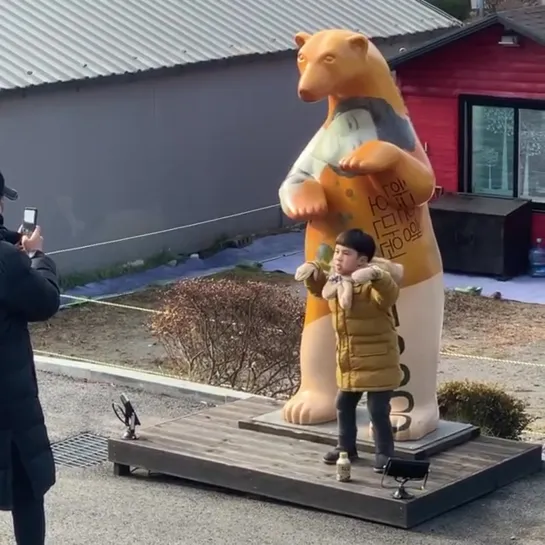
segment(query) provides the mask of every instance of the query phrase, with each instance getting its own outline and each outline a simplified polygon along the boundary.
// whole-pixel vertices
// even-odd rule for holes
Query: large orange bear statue
[[[405,273],[397,309],[400,336],[405,346],[401,358],[404,380],[392,399],[392,424],[398,441],[418,440],[436,429],[439,421],[436,388],[444,305],[442,262],[431,222],[427,203],[435,192],[435,177],[428,158],[413,128],[402,96],[383,56],[364,35],[344,30],[325,30],[312,35],[301,32],[294,37],[299,50],[297,61],[300,74],[298,93],[303,102],[316,102],[327,98],[328,110],[325,122],[300,155],[280,187],[279,194],[283,213],[295,220],[308,222],[305,241],[305,260],[319,260],[327,266],[331,259],[335,238],[342,230],[359,227],[374,236],[380,255],[403,265]],[[301,384],[299,390],[283,409],[284,420],[298,424],[318,424],[336,419],[335,339],[327,302],[308,294],[301,348]]]

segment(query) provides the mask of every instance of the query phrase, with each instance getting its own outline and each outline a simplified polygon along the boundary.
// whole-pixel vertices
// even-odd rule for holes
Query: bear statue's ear
[[[311,35],[305,32],[298,32],[295,36],[294,40],[295,40],[296,45],[300,48],[310,39]]]
[[[351,47],[363,55],[367,53],[369,43],[366,37],[360,34],[356,34],[349,37],[348,42]]]

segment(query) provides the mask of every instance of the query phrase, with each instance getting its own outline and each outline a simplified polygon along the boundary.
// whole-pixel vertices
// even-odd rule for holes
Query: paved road
[[[322,545],[348,544],[389,545],[499,545],[508,544],[539,545],[545,542],[545,472],[532,479],[515,485],[410,532],[397,530],[340,517],[181,485],[173,481],[145,478],[116,478],[111,475],[111,468],[107,465],[95,469],[81,470],[59,468],[57,485],[48,496],[49,532],[48,545]],[[114,386],[86,383],[40,373],[41,391],[52,438],[58,440],[79,432],[114,433],[119,431],[118,422],[111,413],[110,403],[118,397],[120,390]],[[196,408],[200,405],[190,398],[180,399],[152,396],[139,392],[130,392],[147,422],[174,417]],[[13,545],[9,515],[0,514],[0,545]]]

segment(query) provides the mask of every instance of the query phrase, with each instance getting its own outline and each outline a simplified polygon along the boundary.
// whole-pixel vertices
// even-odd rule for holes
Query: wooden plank
[[[479,443],[491,450],[498,451],[507,451],[512,452],[517,450],[521,452],[527,451],[531,443],[520,441],[514,441],[496,437],[487,436],[483,436],[479,438]]]
[[[169,423],[168,429],[159,430],[155,433],[149,430],[142,437],[159,447],[165,444],[165,441],[179,443],[178,450],[188,451],[187,445],[191,445],[190,451],[198,447],[198,455],[206,456],[219,448],[223,454],[236,458],[243,450],[247,465],[266,467],[268,462],[272,467],[290,468],[309,477],[335,479],[335,468],[322,463],[323,450],[316,444],[285,438],[276,438],[269,435],[270,439],[264,441],[263,435],[235,429],[240,434],[234,435],[228,430],[221,430],[211,422],[207,422],[208,427],[203,427],[203,422],[185,423]],[[374,489],[373,494],[380,488],[381,477],[372,472],[373,457],[361,459],[353,464],[353,469],[358,475],[358,480],[366,486]],[[432,487],[440,486],[439,478],[434,478]],[[357,473],[363,468],[363,473]]]
[[[205,427],[201,421],[188,426],[177,421],[176,425],[169,424],[168,429],[163,429],[155,433],[148,430],[144,437],[151,442],[158,446],[163,444],[163,438],[167,436],[172,440],[180,439],[185,440],[190,436],[192,442],[207,448],[213,448],[221,446],[222,451],[229,450],[238,455],[243,444],[245,454],[261,455],[270,460],[274,460],[276,465],[283,467],[293,466],[313,468],[312,474],[321,473],[322,468],[328,468],[328,474],[330,478],[334,478],[334,469],[322,463],[323,450],[316,444],[282,437],[264,436],[260,434],[235,429],[239,434],[233,434],[229,431],[222,433],[218,431],[215,423],[207,422]],[[433,478],[428,488],[435,488],[458,478],[460,474],[464,474],[471,468],[463,468],[453,473],[434,466],[433,471]],[[363,468],[374,484],[370,485],[376,487],[380,486],[380,480],[371,470],[374,459],[372,456],[366,457],[361,456],[359,461],[355,463],[354,467]],[[208,439],[203,436],[208,432],[212,432],[213,439]]]
[[[245,415],[252,418],[262,413],[263,409],[270,411],[282,405],[277,402],[264,401],[259,398],[251,398],[247,400],[243,400],[223,405],[209,410],[191,414],[191,420],[220,422],[231,427],[236,428],[237,423],[233,418]],[[464,463],[471,464],[478,461],[486,461],[499,458],[492,455],[497,451],[500,458],[507,450],[511,452],[513,448],[518,448],[522,451],[526,450],[525,444],[492,438],[492,444],[489,438],[473,441],[464,441],[460,448],[452,452],[452,447],[458,445],[450,445],[451,452],[447,452],[446,458],[452,466],[458,460]],[[305,434],[298,436],[282,435],[278,436],[280,442],[285,437],[301,441],[308,441]],[[187,416],[173,421],[180,423],[187,421]],[[266,435],[258,434],[260,441],[266,441]],[[430,456],[429,452],[423,452],[425,459]],[[441,458],[434,457],[434,462],[438,462]],[[328,444],[335,445],[334,439]],[[239,429],[248,429],[239,425]],[[481,466],[478,463],[473,465]],[[482,448],[477,447],[482,444]],[[235,428],[232,432],[236,433]],[[256,436],[255,432],[252,436]]]
[[[264,456],[268,459],[275,461],[277,465],[284,467],[296,465],[315,468],[314,473],[322,468],[328,468],[321,460],[324,452],[318,444],[282,437],[269,436],[236,429],[234,434],[229,431],[221,432],[213,422],[196,422],[192,424],[179,422],[175,424],[169,422],[169,426],[155,433],[147,432],[145,438],[158,445],[162,445],[162,438],[167,436],[173,439],[185,439],[189,436],[195,444],[203,445],[204,456],[208,453],[204,448],[212,448],[221,446],[222,451],[228,450],[236,456],[240,453],[242,445],[246,457],[248,454]],[[454,471],[450,471],[452,463],[442,464],[447,467],[448,471],[432,462],[433,472],[433,478],[429,484],[428,489],[443,485],[457,479],[462,475],[469,474],[474,467],[466,467],[458,468]],[[380,480],[370,471],[374,460],[373,456],[363,457],[355,463],[353,467],[363,467],[369,476],[374,477],[374,487],[380,486]],[[209,441],[204,435],[209,433],[213,436]],[[329,475],[334,479],[334,471]]]
[[[315,459],[305,459],[301,457],[286,456],[283,452],[277,453],[273,452],[250,450],[245,446],[242,453],[240,445],[229,445],[225,442],[220,445],[213,439],[197,438],[192,436],[182,437],[172,437],[166,438],[161,437],[159,443],[156,439],[149,443],[155,448],[162,448],[175,452],[179,452],[199,458],[205,457],[223,461],[223,463],[240,465],[246,468],[255,470],[286,474],[325,484],[337,485],[335,478],[335,467],[330,466],[320,463]],[[358,493],[375,495],[378,493],[383,495],[380,486],[380,478],[371,471],[371,467],[355,464],[353,468],[353,481],[358,483]]]
[[[200,419],[198,414],[189,421],[168,422],[168,427],[162,428],[161,433],[176,436],[186,433],[188,426],[190,435],[199,441],[201,432],[216,434],[220,433],[222,437],[229,437],[224,444],[234,443],[235,450],[240,450],[240,445],[244,445],[245,451],[265,452],[269,456],[281,449],[287,454],[281,461],[285,464],[293,464],[294,459],[299,464],[299,460],[314,466],[323,467],[321,459],[326,449],[322,449],[320,444],[313,443],[284,437],[278,437],[251,432],[235,428],[231,431],[223,431],[219,426],[227,420],[220,421],[216,419],[212,421]],[[434,478],[433,483],[445,483],[459,478],[461,471],[463,476],[469,468],[480,469],[484,462],[474,460],[473,454],[469,452],[463,460],[467,459],[470,463],[461,469],[457,467],[451,472],[453,461],[448,461],[444,463],[439,459],[434,459],[432,464]],[[369,470],[374,460],[372,456],[366,456],[362,454],[358,465],[368,466]]]
[[[272,467],[265,464],[258,467],[244,467],[248,462],[248,453],[239,448],[236,452],[204,453],[189,440],[182,445],[174,441],[162,447],[158,444],[149,444],[145,441],[130,442],[119,440],[111,440],[110,459],[124,465],[137,466],[187,479],[248,493],[258,492],[263,496],[384,523],[405,528],[411,527],[450,509],[493,491],[499,486],[507,471],[512,472],[514,467],[507,467],[505,463],[489,467],[465,479],[459,479],[451,485],[421,494],[414,500],[407,502],[398,502],[387,497],[384,489],[373,490],[369,493],[366,483],[361,481],[356,466],[354,482],[346,484],[336,482],[332,470],[323,465],[324,475],[320,480],[301,469],[305,466],[297,466],[294,471],[280,465]],[[521,476],[529,473],[529,460],[519,453],[514,458]],[[317,495],[316,486],[337,490],[333,495],[323,492]],[[541,455],[539,447],[530,450],[534,455],[533,464],[540,461]],[[340,492],[349,493],[344,502],[336,496]],[[379,499],[393,503],[394,507],[386,508]],[[242,481],[250,475],[251,486]],[[371,507],[369,502],[379,504],[381,509]],[[280,479],[280,484],[274,484],[273,478]],[[288,487],[286,480],[292,481],[292,488]],[[354,505],[361,506],[356,511]],[[359,498],[355,504],[355,495]],[[430,498],[423,504],[424,498]],[[152,453],[144,452],[151,449]]]
[[[222,414],[233,416],[235,414],[240,418],[258,416],[258,415],[277,410],[282,404],[274,400],[263,399],[259,398],[248,398],[250,399],[240,400],[214,406],[204,406],[194,411],[181,416],[163,421],[161,424],[166,424],[191,419],[197,415],[202,415],[209,419]],[[139,430],[144,431],[157,426],[157,423],[150,426],[142,426]],[[233,427],[238,427],[238,420],[234,419],[232,423]]]
[[[280,436],[278,437],[245,431],[236,428],[236,419],[242,411],[262,408],[261,404],[254,404],[245,400],[241,402],[237,402],[192,414],[188,417],[183,417],[166,422],[157,426],[166,432],[169,427],[169,433],[178,433],[171,428],[186,425],[192,426],[191,434],[197,435],[203,428],[214,432],[221,426],[227,426],[232,428],[232,432],[226,434],[240,444],[249,446],[253,444],[269,452],[273,452],[280,447],[286,448],[294,459],[305,457],[308,463],[314,465],[319,461],[324,451],[318,451],[309,443]],[[489,453],[483,456],[475,447],[467,444],[443,456],[433,458],[432,465],[433,482],[446,484],[467,476],[472,471],[478,470],[491,461],[500,460],[502,455],[493,456]],[[373,461],[363,458],[362,465],[370,465]]]
[[[449,486],[464,481],[469,477],[473,479],[479,476],[481,472],[496,468],[497,472],[494,476],[496,484],[491,490],[499,488],[541,469],[541,445],[526,444],[523,451],[514,446],[512,453],[504,453],[500,456],[493,453],[488,460],[483,457],[476,459],[469,449],[473,449],[473,453],[483,446],[478,444],[474,445],[468,444],[465,455],[460,455],[455,449],[451,452],[442,454],[431,458],[430,475],[438,477]],[[516,465],[512,467],[510,465],[514,459],[518,461],[523,460],[522,468],[524,473],[519,474]],[[474,488],[478,493],[478,485]],[[484,492],[475,497],[484,495]]]
[[[539,470],[541,466],[541,446],[480,437],[431,458],[431,471],[427,490],[417,493],[415,500],[399,501],[391,498],[392,489],[380,488],[381,477],[371,472],[371,459],[353,465],[353,482],[339,484],[335,479],[335,468],[319,462],[323,451],[320,444],[287,437],[260,433],[239,428],[238,419],[261,413],[264,407],[261,400],[249,399],[208,409],[143,429],[139,441],[109,440],[109,458],[119,470],[134,466],[202,483],[248,493],[403,528],[408,528],[490,492],[507,483]]]
[[[450,464],[461,463],[472,463],[479,466],[485,465],[499,461],[520,451],[514,450],[503,452],[498,452],[491,450],[487,451],[485,447],[479,441],[479,437],[456,447],[432,457],[433,460],[445,462]]]
[[[452,438],[452,441],[448,441],[444,444],[445,448],[441,448],[440,441],[434,443],[417,451],[403,449],[403,443],[396,443],[399,447],[395,455],[402,458],[423,459],[434,457],[440,453],[449,452],[453,447],[470,443],[480,437],[479,430],[476,426],[466,432]],[[501,456],[506,453],[518,449],[522,452],[527,451],[527,443],[510,441],[499,438],[484,437],[471,445],[468,456],[481,460],[490,460],[493,452],[497,452]],[[275,401],[263,400],[259,398],[250,398],[250,399],[233,403],[231,409],[239,409],[251,419],[272,410],[277,410],[282,407],[283,403]],[[301,432],[295,430],[293,435],[289,434],[283,435],[307,441],[314,441],[315,431],[311,427]],[[246,422],[242,423],[239,420],[239,428],[255,431],[262,431],[261,427],[257,428],[252,425],[247,426]],[[317,441],[330,445],[335,445],[337,440],[333,439]],[[365,446],[367,452],[373,452],[373,444],[369,441]],[[483,448],[475,448],[480,444]]]
[[[448,486],[440,489],[430,495],[419,497],[418,501],[408,504],[407,509],[408,524],[419,524],[490,493],[510,483],[540,471],[542,466],[540,445],[533,445],[525,451],[517,449],[513,456],[473,474],[470,479],[459,479]]]
[[[175,421],[170,421],[163,426],[157,426],[165,433],[177,434],[189,425],[193,434],[198,434],[202,430],[211,433],[223,433],[240,444],[244,444],[249,447],[254,444],[261,449],[271,452],[280,447],[284,447],[292,455],[315,456],[314,462],[319,461],[325,452],[326,448],[321,449],[319,444],[283,436],[276,436],[257,433],[235,427],[235,423],[227,417],[228,411],[216,411],[213,418],[202,413],[193,415],[190,419],[179,419]],[[468,458],[472,458],[475,454],[469,453]],[[371,456],[368,463],[372,463]]]
[[[482,441],[467,443],[443,456],[433,458],[432,469],[435,481],[450,482],[458,479],[460,475],[466,476],[467,470],[476,470],[482,467],[484,463],[500,459],[503,454],[493,457],[486,439]],[[239,433],[236,420],[240,415],[252,416],[263,411],[264,407],[269,410],[278,406],[278,402],[251,398],[192,413],[183,417],[166,422],[160,426],[180,425],[191,422],[199,422],[204,429],[210,425],[216,428],[219,424],[231,427],[233,435]],[[264,448],[272,451],[279,445],[273,441],[278,441],[289,448],[303,448],[301,440],[284,441],[284,437],[252,433],[248,434],[246,429],[246,434],[238,440],[242,442],[256,441]],[[485,453],[474,447],[484,443]],[[323,452],[314,452],[317,459],[322,457]],[[502,450],[500,445],[496,450]],[[303,452],[297,451],[301,456]],[[512,445],[514,442],[506,442]],[[312,456],[308,452],[306,456]],[[363,460],[364,465],[367,460]]]
[[[407,527],[405,503],[374,495],[370,497],[357,492],[360,487],[357,480],[344,484],[332,480],[326,484],[306,481],[300,477],[280,471],[272,472],[260,472],[237,465],[244,459],[218,461],[176,452],[166,451],[141,442],[136,449],[135,444],[112,439],[110,454],[121,463],[141,467],[158,472],[205,484],[260,496],[353,517],[366,519],[403,528]]]
[[[321,459],[324,452],[316,444],[285,438],[273,438],[264,442],[261,434],[242,432],[243,436],[224,433],[214,427],[213,423],[207,423],[209,427],[205,429],[202,422],[187,426],[182,426],[179,422],[155,433],[147,431],[145,438],[157,446],[163,445],[166,438],[175,441],[184,441],[203,448],[201,455],[207,455],[214,449],[220,448],[223,453],[238,456],[243,445],[244,454],[249,465],[260,462],[259,458],[264,458],[274,466],[281,467],[295,467],[310,477],[323,474],[323,468],[327,468],[327,474],[328,478],[335,478],[334,469],[322,463]],[[453,467],[452,462],[443,463],[435,458],[432,462],[432,478],[429,482],[428,490],[443,486],[482,468],[483,462],[462,466],[458,464]],[[380,478],[370,471],[374,460],[373,457],[362,458],[354,464],[354,468],[364,468],[367,476],[364,480],[366,485],[375,488],[380,486]]]

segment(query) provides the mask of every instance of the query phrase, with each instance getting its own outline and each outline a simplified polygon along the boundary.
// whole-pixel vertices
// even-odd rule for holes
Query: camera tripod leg
[[[131,470],[130,466],[122,464],[116,463],[114,463],[113,468],[113,472],[115,476],[117,476],[126,477],[131,475]]]

